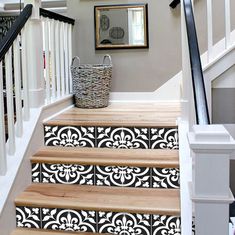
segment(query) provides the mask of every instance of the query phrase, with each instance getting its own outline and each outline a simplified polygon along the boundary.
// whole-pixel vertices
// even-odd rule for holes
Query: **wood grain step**
[[[140,104],[134,103],[111,103],[108,107],[100,109],[88,109],[72,108],[45,122],[44,124],[53,126],[57,125],[88,126],[124,126],[122,127],[132,126],[139,127],[137,126],[166,127],[175,127],[177,118],[180,116],[180,104],[176,102],[175,103],[163,102],[159,102],[157,103],[144,103]]]
[[[52,231],[40,229],[17,228],[10,234],[13,235],[97,235],[100,233],[91,233],[87,232],[83,233],[84,232],[78,232],[74,233],[62,231]],[[105,235],[104,233],[103,235]]]
[[[40,207],[51,208],[65,208],[81,210],[104,211],[120,212],[167,215],[180,215],[180,192],[176,189],[151,189],[131,188],[106,187],[100,186],[95,186],[47,184],[32,184],[22,193],[15,199],[16,206]]]
[[[31,157],[31,163],[43,163],[66,164],[95,165],[106,166],[125,166],[148,167],[153,167],[166,168],[179,167],[179,163],[178,150],[144,149],[117,149],[99,148],[79,148],[49,147],[44,147]]]

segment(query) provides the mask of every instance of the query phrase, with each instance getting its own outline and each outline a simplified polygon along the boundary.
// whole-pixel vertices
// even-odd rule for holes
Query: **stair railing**
[[[45,70],[46,90],[46,101],[49,103],[57,98],[62,96],[67,95],[72,91],[72,86],[71,75],[69,70],[72,59],[72,27],[75,21],[72,19],[44,9],[40,8],[40,13],[43,23],[43,33],[44,43],[43,48],[44,52],[44,66]]]
[[[71,90],[71,78],[69,70],[72,53],[72,26],[75,20],[40,8],[41,0],[25,0],[25,7],[8,32],[0,44],[0,175],[5,175],[7,171],[7,163],[9,155],[14,155],[17,149],[16,142],[16,138],[23,138],[24,128],[30,128],[23,124],[30,120],[31,114],[37,108],[39,108],[46,104],[54,102],[69,95]]]
[[[221,125],[211,125],[209,115],[200,55],[194,18],[193,0],[181,0],[182,44],[182,71],[183,75],[182,86],[182,123],[187,123],[189,133],[187,133],[187,128],[183,130],[179,127],[179,132],[180,136],[188,134],[189,145],[186,141],[180,141],[179,145],[181,164],[189,161],[192,166],[189,180],[193,181],[186,185],[183,179],[184,185],[180,184],[182,192],[188,192],[194,209],[194,214],[192,215],[192,210],[188,210],[191,214],[186,215],[186,213],[182,212],[182,235],[189,235],[191,230],[191,223],[185,224],[190,216],[195,216],[195,229],[197,235],[206,235],[211,234],[216,235],[229,234],[229,205],[234,199],[229,187],[229,173],[231,152],[235,150],[235,142],[225,128]],[[226,25],[225,48],[230,46],[230,23],[227,22],[230,18],[229,0],[225,0],[226,10]],[[208,61],[213,53],[213,48],[211,48],[212,36],[212,19],[208,20]],[[181,207],[185,209],[189,204],[185,207],[184,202],[181,198]],[[208,0],[210,13],[212,0]],[[181,175],[187,170],[181,168]],[[192,154],[188,151],[184,151],[184,149],[191,149]],[[208,14],[209,18],[213,15],[212,14]],[[188,190],[184,189],[188,186]]]
[[[7,153],[10,155],[14,154],[15,150],[15,136],[22,137],[23,116],[27,120],[29,111],[28,86],[28,80],[25,73],[25,69],[27,66],[25,58],[26,58],[26,37],[25,30],[27,26],[27,22],[32,13],[33,5],[27,5],[13,24],[11,28],[2,40],[0,44],[0,174],[4,175],[6,172],[7,161],[6,157]],[[8,149],[6,146],[6,133],[8,137]],[[4,93],[3,82],[6,91]],[[22,56],[22,64],[20,62]]]

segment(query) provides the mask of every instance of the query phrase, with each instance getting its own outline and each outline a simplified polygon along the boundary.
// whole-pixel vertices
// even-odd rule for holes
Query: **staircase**
[[[159,235],[169,234],[176,235],[181,235],[180,215],[179,167],[178,150],[178,135],[176,123],[177,118],[180,114],[180,107],[178,103],[159,103],[152,104],[137,104],[115,103],[104,109],[85,110],[76,108],[70,109],[44,122],[45,146],[41,149],[31,158],[32,168],[32,184],[15,199],[17,228],[11,235],[37,235],[82,234]]]

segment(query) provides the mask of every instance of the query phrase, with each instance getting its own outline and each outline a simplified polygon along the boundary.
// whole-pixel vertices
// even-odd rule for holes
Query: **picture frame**
[[[148,4],[141,3],[139,4],[130,4],[108,5],[100,5],[94,7],[95,43],[95,50],[114,49],[124,49],[149,48],[148,29]]]

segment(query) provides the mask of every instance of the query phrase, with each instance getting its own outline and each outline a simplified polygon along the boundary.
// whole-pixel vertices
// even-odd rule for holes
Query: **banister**
[[[170,7],[174,9],[175,7],[176,9],[176,7],[180,2],[180,0],[173,0],[169,5]]]
[[[210,124],[210,121],[207,101],[206,96],[204,81],[204,79],[201,62],[198,43],[195,23],[194,18],[193,9],[191,0],[183,0],[185,16],[185,18],[187,33],[189,52],[190,61],[191,67],[192,81],[193,87],[194,101],[195,105],[196,119],[197,124],[204,125]]]
[[[52,19],[58,20],[66,23],[74,25],[75,21],[74,19],[70,18],[54,12],[46,10],[47,9],[40,8],[40,15],[44,17],[46,17]]]
[[[17,36],[20,32],[31,15],[32,13],[32,9],[33,5],[28,3],[21,13],[16,19],[12,26],[7,33],[0,43],[0,61],[2,61],[2,60],[9,49],[13,44],[13,43]]]

